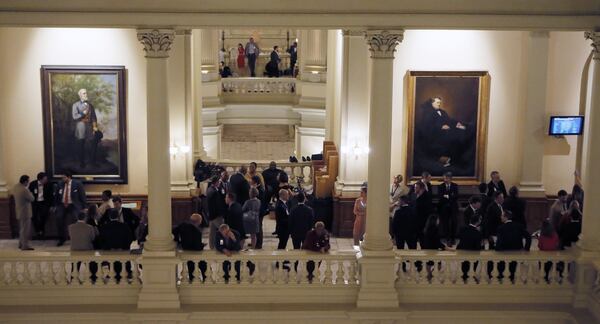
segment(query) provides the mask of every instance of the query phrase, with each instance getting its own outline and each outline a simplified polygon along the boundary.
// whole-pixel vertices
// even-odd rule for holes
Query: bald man
[[[202,215],[195,213],[190,216],[188,223],[187,222],[182,223],[173,229],[174,240],[178,242],[183,250],[188,250],[199,251],[203,250],[205,245],[202,241],[202,232],[201,228],[202,220]]]

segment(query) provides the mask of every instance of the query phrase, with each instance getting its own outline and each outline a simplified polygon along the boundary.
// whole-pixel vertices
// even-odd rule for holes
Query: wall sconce
[[[170,154],[173,158],[174,160],[177,156],[177,155],[181,154],[185,155],[189,153],[191,150],[190,146],[185,145],[179,146],[176,144],[172,145],[174,146],[170,146],[169,151]]]
[[[370,150],[368,147],[365,147],[359,146],[358,142],[355,142],[355,145],[350,147],[351,146],[342,146],[341,151],[343,154],[350,155],[354,155],[354,159],[357,161],[359,157],[364,155],[368,155]]]

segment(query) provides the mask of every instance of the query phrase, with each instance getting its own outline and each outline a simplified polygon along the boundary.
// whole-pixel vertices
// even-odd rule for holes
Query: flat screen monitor
[[[560,135],[581,135],[583,131],[584,125],[584,116],[551,116],[550,119],[549,131],[549,135],[559,136]]]

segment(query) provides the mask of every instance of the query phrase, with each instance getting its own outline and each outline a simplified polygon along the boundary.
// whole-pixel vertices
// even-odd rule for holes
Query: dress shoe
[[[64,245],[65,241],[66,240],[59,240],[56,246],[59,247],[63,245]]]
[[[289,156],[289,161],[290,163],[293,162],[293,156]]]
[[[302,162],[306,162],[306,160],[307,162],[306,157],[302,156],[301,159],[302,157]]]
[[[25,247],[27,248],[23,248],[20,250],[27,251],[34,250],[34,248],[30,247]]]
[[[306,159],[306,161],[311,161],[311,157],[309,156],[307,156]]]

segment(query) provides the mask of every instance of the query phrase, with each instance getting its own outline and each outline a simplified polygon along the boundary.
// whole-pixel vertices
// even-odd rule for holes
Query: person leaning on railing
[[[308,232],[304,241],[302,245],[302,249],[322,253],[328,253],[330,249],[330,241],[329,243],[330,236],[325,227],[324,222],[320,221],[315,223],[315,227]],[[311,282],[315,275],[315,261],[310,260],[306,262],[306,267],[308,275],[308,280]],[[321,261],[319,261],[320,266]]]
[[[237,231],[232,229],[226,224],[222,224],[219,226],[219,230],[216,236],[216,250],[224,254],[229,257],[233,256],[233,252],[240,251],[242,247],[241,244],[242,241],[240,235]],[[231,262],[227,260],[223,262],[224,279],[227,281],[230,279]],[[240,261],[235,261],[236,280],[240,280]]]

